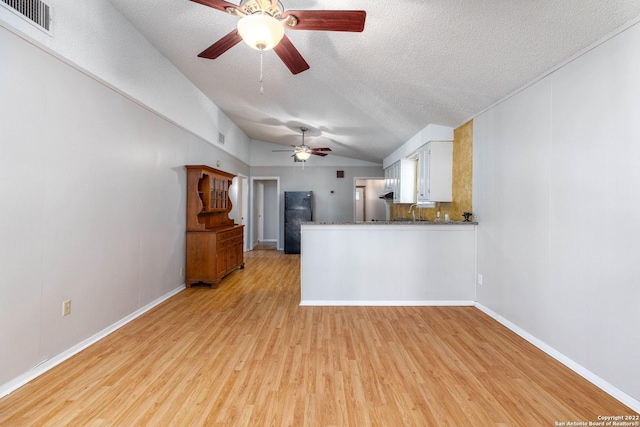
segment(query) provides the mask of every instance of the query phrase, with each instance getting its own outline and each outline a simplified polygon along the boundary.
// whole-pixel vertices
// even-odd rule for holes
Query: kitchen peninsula
[[[410,221],[335,223],[310,222],[303,223],[301,229],[301,305],[473,305],[475,298],[476,268],[476,236],[477,222],[450,222]]]

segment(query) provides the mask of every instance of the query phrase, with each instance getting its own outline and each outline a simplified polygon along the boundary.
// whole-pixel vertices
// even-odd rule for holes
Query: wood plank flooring
[[[473,307],[299,307],[299,256],[264,250],[246,253],[246,268],[228,276],[217,289],[194,288],[186,290],[8,396],[0,401],[0,426],[156,426],[161,425],[208,426],[554,426],[556,422],[597,421],[598,415],[628,415],[632,411]]]

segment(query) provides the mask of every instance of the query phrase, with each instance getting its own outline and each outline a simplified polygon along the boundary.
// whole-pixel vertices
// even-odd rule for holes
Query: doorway
[[[250,219],[251,226],[250,239],[250,249],[267,248],[275,248],[280,249],[279,232],[280,190],[280,184],[279,177],[251,177]]]
[[[388,208],[384,200],[380,198],[384,191],[385,180],[382,178],[354,178],[354,221],[358,222],[375,221],[384,221],[388,220],[389,216]]]

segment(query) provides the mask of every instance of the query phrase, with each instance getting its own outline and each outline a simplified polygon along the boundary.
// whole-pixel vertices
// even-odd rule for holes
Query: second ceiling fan
[[[333,151],[327,147],[312,148],[306,145],[304,141],[304,133],[309,129],[305,127],[301,127],[300,129],[302,133],[302,144],[298,146],[292,145],[294,149],[282,150],[272,150],[272,152],[291,152],[295,153],[290,157],[294,157],[294,161],[306,161],[311,155],[315,155],[323,157],[327,156],[326,152]]]
[[[238,27],[198,55],[203,58],[215,59],[228,50],[243,40],[251,47],[258,50],[266,50],[273,49],[283,62],[293,74],[298,74],[310,68],[306,61],[284,33],[284,29],[326,31],[363,32],[367,12],[358,10],[303,10],[285,11],[279,0],[242,0],[238,6],[223,0],[190,0],[192,1],[241,18],[238,23]]]

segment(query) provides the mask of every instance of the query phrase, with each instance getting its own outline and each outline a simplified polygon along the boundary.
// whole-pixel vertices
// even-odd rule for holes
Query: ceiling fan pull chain
[[[263,81],[263,51],[261,48],[260,53],[260,94],[262,95],[264,94]]]

